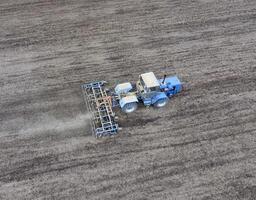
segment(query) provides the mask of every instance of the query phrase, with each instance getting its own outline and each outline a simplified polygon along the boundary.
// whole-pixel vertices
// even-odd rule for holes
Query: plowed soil
[[[86,199],[91,200],[106,199],[144,199],[231,199],[256,199],[256,4],[254,0],[160,0],[156,1],[144,0],[1,0],[0,5],[0,199],[26,200],[31,199]],[[140,107],[135,113],[127,116],[118,112],[123,129],[117,136],[96,139],[90,134],[89,117],[81,95],[80,84],[96,80],[107,80],[110,86],[127,81],[136,82],[140,73],[152,71],[160,78],[165,74],[178,76],[182,81],[184,88],[180,94],[173,97],[165,108],[161,109]]]

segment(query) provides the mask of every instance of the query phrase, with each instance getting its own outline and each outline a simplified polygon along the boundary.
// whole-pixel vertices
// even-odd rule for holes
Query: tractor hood
[[[179,92],[181,91],[182,87],[181,88],[181,83],[177,76],[169,76],[168,78],[167,76],[164,82],[164,84],[162,84],[163,79],[160,79],[158,80],[161,85],[160,87],[162,88],[166,88],[170,89],[175,88],[176,91]]]

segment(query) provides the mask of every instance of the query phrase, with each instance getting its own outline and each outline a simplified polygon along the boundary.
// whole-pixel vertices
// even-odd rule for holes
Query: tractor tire
[[[168,101],[168,98],[162,98],[164,99],[160,99],[153,105],[158,108],[164,107],[167,103]]]
[[[138,106],[136,102],[131,102],[133,103],[129,103],[125,104],[123,108],[122,107],[123,112],[127,113],[131,113],[135,111],[136,110]]]

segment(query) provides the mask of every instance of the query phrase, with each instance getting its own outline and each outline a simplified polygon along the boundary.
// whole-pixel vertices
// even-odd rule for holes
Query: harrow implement
[[[97,137],[116,134],[118,130],[118,125],[115,121],[115,115],[112,109],[113,105],[112,104],[112,96],[109,96],[104,86],[104,84],[107,82],[103,81],[98,81],[96,82],[88,83],[81,85],[81,88],[83,92],[83,95],[87,108],[91,115],[91,117],[90,124],[91,122],[92,133]]]

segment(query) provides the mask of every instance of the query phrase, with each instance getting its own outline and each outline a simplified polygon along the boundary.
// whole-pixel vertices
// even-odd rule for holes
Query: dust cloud
[[[80,114],[73,118],[71,118],[57,119],[56,117],[48,115],[43,115],[39,117],[36,121],[30,124],[28,124],[20,130],[19,134],[34,134],[46,132],[60,132],[73,130],[89,126],[90,114],[88,113],[86,114]]]

